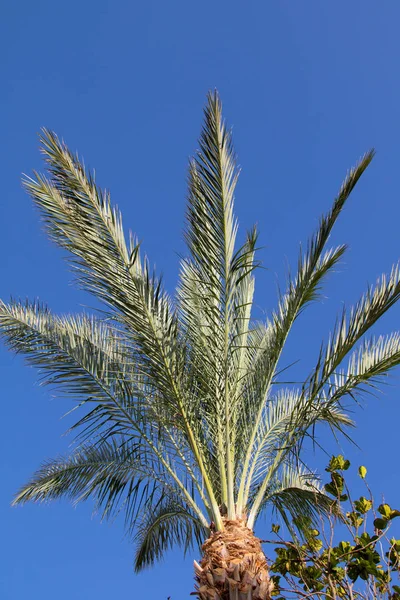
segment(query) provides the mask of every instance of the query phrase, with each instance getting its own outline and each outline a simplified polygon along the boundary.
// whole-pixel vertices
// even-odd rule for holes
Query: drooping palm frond
[[[208,529],[202,525],[197,516],[186,506],[175,499],[167,496],[161,500],[149,510],[143,511],[142,519],[137,525],[134,540],[136,547],[134,566],[136,572],[150,566],[163,557],[166,551],[177,545],[183,548],[185,553],[196,545],[200,547],[206,537]]]
[[[275,475],[265,493],[262,508],[270,505],[281,517],[290,532],[295,535],[296,528],[302,535],[305,524],[308,530],[310,525],[319,526],[325,515],[339,515],[335,502],[325,494],[317,477],[305,468],[300,466],[294,466],[289,463],[280,468],[280,472]]]
[[[194,539],[199,543],[206,530],[204,524],[185,502],[185,497],[180,489],[159,469],[159,465],[154,461],[152,471],[149,462],[144,468],[140,445],[133,446],[125,441],[118,443],[114,440],[79,448],[66,458],[61,457],[55,460],[46,462],[19,492],[14,500],[14,504],[22,504],[28,501],[44,502],[65,497],[73,500],[76,504],[91,498],[95,500],[95,512],[101,511],[102,519],[113,517],[123,511],[125,515],[125,526],[130,534],[137,526],[136,540],[140,542],[135,563],[136,571],[160,558],[168,543],[183,543],[183,533],[187,534],[184,543],[186,549],[191,545]]]

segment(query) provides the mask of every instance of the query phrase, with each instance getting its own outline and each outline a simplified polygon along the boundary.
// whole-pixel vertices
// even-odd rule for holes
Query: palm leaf
[[[164,404],[163,411],[168,411],[171,419],[178,417],[177,425],[181,427],[201,472],[211,504],[218,509],[211,484],[209,471],[212,461],[208,455],[208,448],[200,443],[198,422],[190,405],[193,396],[184,392],[185,381],[184,364],[185,350],[183,338],[178,336],[177,317],[169,298],[162,288],[161,281],[151,274],[147,260],[141,262],[138,245],[132,237],[128,248],[123,232],[121,216],[117,209],[112,207],[109,193],[101,191],[95,183],[93,175],[88,175],[83,165],[53,133],[45,131],[42,140],[43,152],[49,167],[51,180],[37,174],[35,179],[28,179],[24,184],[42,212],[50,237],[62,247],[70,251],[73,257],[72,262],[81,285],[109,305],[112,310],[111,315],[123,325],[126,335],[140,352],[142,361],[146,366],[146,371]]]
[[[49,167],[50,180],[36,173],[36,179],[27,179],[24,184],[42,213],[49,236],[58,244],[72,254],[72,262],[77,274],[78,282],[87,290],[97,296],[113,309],[112,314],[126,326],[126,335],[132,337],[134,344],[141,348],[144,359],[148,360],[158,378],[159,386],[171,376],[165,363],[170,361],[169,370],[174,368],[174,355],[173,350],[176,345],[176,322],[170,302],[158,279],[151,275],[147,260],[140,261],[139,246],[132,236],[129,248],[126,244],[120,212],[112,206],[109,194],[101,191],[90,174],[86,173],[84,166],[53,133],[45,131],[42,137],[42,149]],[[165,343],[169,344],[168,359],[165,355]]]
[[[324,493],[318,478],[304,467],[289,464],[283,466],[280,471],[273,479],[265,494],[263,502],[263,507],[270,505],[281,517],[290,532],[295,535],[295,525],[300,533],[304,534],[303,526],[307,529],[320,526],[323,519],[328,515],[339,516],[338,508],[335,502]]]
[[[346,248],[342,245],[332,250],[324,251],[329,236],[352,191],[363,173],[372,160],[375,152],[371,151],[364,156],[356,167],[348,174],[330,211],[320,219],[319,227],[309,242],[305,254],[300,250],[297,274],[293,280],[289,278],[288,290],[279,300],[278,310],[273,314],[271,323],[266,329],[265,338],[259,341],[260,349],[254,361],[252,372],[248,385],[250,393],[246,395],[246,412],[249,417],[248,421],[251,425],[242,430],[243,439],[241,446],[246,449],[244,463],[239,492],[239,511],[243,506],[243,502],[248,493],[251,484],[248,475],[252,460],[257,460],[257,454],[254,447],[268,394],[284,345],[294,322],[306,305],[317,298],[319,289],[323,280],[341,258]]]
[[[209,94],[205,115],[205,121],[200,140],[200,150],[190,166],[186,238],[190,254],[190,261],[183,264],[181,275],[180,299],[190,335],[191,351],[194,356],[194,364],[199,364],[203,382],[210,392],[205,394],[203,404],[213,441],[217,449],[223,501],[228,507],[228,513],[232,518],[235,510],[234,493],[234,431],[234,392],[236,372],[230,359],[232,354],[232,321],[238,317],[234,297],[239,282],[238,273],[244,271],[243,253],[234,255],[237,225],[233,212],[234,192],[238,176],[231,137],[222,119],[222,109],[218,93]],[[204,352],[205,343],[209,351]],[[211,421],[216,425],[210,427]]]
[[[121,406],[121,421],[125,422],[123,412],[129,399],[135,395],[135,389],[141,377],[135,354],[125,343],[119,331],[105,322],[85,315],[57,317],[53,316],[47,307],[36,302],[30,303],[12,301],[9,305],[0,301],[0,334],[12,351],[24,354],[29,364],[39,368],[43,383],[61,387],[70,396],[80,399],[91,399],[109,406],[114,405]]]
[[[357,343],[367,332],[400,298],[400,267],[395,265],[389,276],[382,275],[375,287],[369,287],[367,291],[350,311],[348,316],[345,308],[336,323],[334,331],[328,343],[322,349],[315,368],[309,379],[308,387],[314,394],[319,392]],[[379,343],[377,347],[378,358],[382,352],[393,350],[396,355],[397,341],[394,337],[383,349]],[[370,342],[365,354],[371,354],[372,349]]]
[[[85,427],[85,439],[92,440],[97,435],[103,439],[123,435],[140,444],[141,460],[143,465],[159,462],[182,492],[199,516],[206,522],[201,510],[179,475],[182,464],[175,466],[172,459],[177,455],[176,444],[178,439],[180,446],[178,459],[183,457],[188,448],[186,440],[179,432],[170,433],[166,426],[170,424],[165,418],[156,400],[155,406],[150,390],[146,388],[142,370],[130,362],[117,362],[122,357],[131,357],[114,330],[105,324],[86,317],[53,317],[46,307],[16,303],[8,305],[0,303],[0,333],[14,351],[23,352],[29,362],[41,370],[44,383],[62,386],[68,393],[79,397],[83,403],[96,401],[96,407],[78,421],[73,428]],[[184,473],[197,484],[198,474],[187,469],[187,465],[192,460],[190,456],[186,461]],[[171,451],[173,457],[167,458]]]
[[[162,494],[164,489],[171,489],[177,496],[180,490],[173,487],[164,474],[151,469],[149,462],[145,470],[140,459],[142,450],[140,446],[114,439],[94,445],[83,445],[66,458],[62,457],[46,462],[21,489],[14,499],[14,504],[22,504],[28,501],[45,502],[65,497],[77,503],[87,500],[89,497],[95,499],[95,511],[101,510],[103,518],[107,518],[119,512],[123,508],[130,517],[129,528],[134,525],[139,510],[144,506],[151,506]],[[152,468],[157,469],[155,463]]]
[[[195,546],[200,547],[207,535],[207,530],[198,519],[186,506],[167,496],[145,513],[141,521],[138,525],[134,539],[136,546],[134,565],[135,571],[138,572],[151,565],[163,558],[165,552],[176,545],[183,547],[185,553]]]

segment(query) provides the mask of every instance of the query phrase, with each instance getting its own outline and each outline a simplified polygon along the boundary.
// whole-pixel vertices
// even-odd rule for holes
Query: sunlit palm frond
[[[200,149],[190,167],[186,238],[192,260],[200,270],[203,282],[210,286],[210,290],[219,302],[223,299],[229,280],[229,269],[234,253],[237,225],[233,212],[234,192],[238,175],[230,132],[226,128],[222,118],[222,107],[218,94],[209,94],[208,103],[205,109],[205,120],[200,139]]]
[[[349,417],[342,409],[343,398],[347,395],[354,399],[369,386],[374,385],[378,378],[383,376],[400,363],[400,334],[393,334],[389,336],[368,340],[351,356],[347,371],[338,372],[330,380],[326,380],[317,387],[315,383],[319,371],[314,372],[310,387],[307,381],[302,390],[289,392],[290,403],[282,398],[278,404],[279,414],[283,415],[282,421],[278,419],[278,443],[273,450],[267,446],[266,453],[269,459],[262,472],[263,481],[255,498],[252,515],[252,520],[258,511],[257,507],[262,501],[262,496],[280,463],[292,451],[299,453],[299,447],[308,433],[317,423],[324,422],[328,423],[331,429],[341,431],[352,423]],[[274,434],[274,428],[267,424],[263,445],[259,444],[252,465],[262,462],[265,455],[266,444],[271,438],[270,429]],[[253,486],[260,474],[259,470],[254,467],[250,474]],[[327,363],[321,363],[319,370],[323,373]],[[288,415],[280,406],[288,406]],[[270,406],[268,415],[274,415]],[[345,339],[340,341],[345,346]]]
[[[247,494],[244,499],[245,504],[249,503],[249,498],[255,498],[263,481],[265,490],[283,463],[289,457],[298,455],[298,443],[311,426],[317,423],[326,423],[333,429],[343,429],[353,424],[349,416],[333,403],[325,402],[323,406],[315,407],[309,406],[306,416],[304,410],[306,402],[301,390],[291,389],[282,389],[273,397],[267,403],[259,430],[248,478]]]
[[[334,331],[328,343],[322,349],[315,368],[309,379],[309,388],[313,394],[318,393],[342,363],[349,353],[370,328],[400,299],[400,266],[395,266],[389,276],[382,275],[375,287],[369,287],[367,291],[353,308],[347,313],[345,308],[336,324]],[[397,341],[393,339],[389,346],[384,346],[383,353],[394,348],[396,355]],[[366,356],[374,352],[370,341]],[[376,346],[377,356],[382,353],[381,345]]]
[[[277,367],[285,343],[294,322],[306,305],[317,298],[320,286],[324,278],[338,262],[347,248],[343,245],[332,250],[324,251],[331,232],[346,202],[359,179],[372,160],[375,152],[371,151],[364,156],[356,167],[350,171],[342,185],[330,211],[320,219],[319,227],[309,242],[305,254],[301,250],[298,262],[298,270],[294,279],[289,278],[288,288],[286,293],[279,300],[278,310],[273,313],[271,326],[266,329],[266,341],[260,341],[260,350],[254,361],[252,372],[253,376],[249,380],[248,388],[250,392],[244,397],[248,407],[248,411],[253,417],[253,425],[250,429],[246,428],[242,432],[249,437],[241,445],[247,448],[244,461],[243,474],[240,484],[239,495],[239,507],[242,508],[243,500],[248,491],[248,472],[251,467],[251,462],[262,416],[269,389]]]
[[[25,186],[39,208],[44,219],[49,236],[59,245],[70,252],[78,281],[84,288],[97,296],[113,309],[113,316],[118,318],[126,327],[126,332],[142,350],[144,359],[149,361],[161,382],[170,376],[166,367],[165,344],[169,345],[168,352],[169,368],[174,369],[174,355],[173,350],[176,345],[176,321],[173,308],[158,279],[151,274],[147,260],[141,261],[138,245],[132,236],[129,248],[126,242],[122,224],[122,217],[118,210],[112,206],[109,193],[101,190],[96,184],[93,176],[87,173],[83,165],[53,133],[45,130],[41,139],[43,152],[49,168],[50,179],[38,174],[32,179],[26,179]]]
[[[43,383],[62,388],[65,393],[81,400],[92,400],[110,407],[121,405],[121,421],[125,422],[123,411],[128,400],[134,396],[142,377],[135,354],[129,346],[125,344],[123,337],[117,329],[103,321],[84,315],[57,317],[52,315],[48,308],[38,303],[24,303],[13,301],[8,304],[0,302],[0,334],[11,349],[24,355],[27,361],[39,369],[41,374]]]
[[[233,212],[234,192],[238,174],[236,169],[231,137],[222,120],[221,103],[217,94],[210,94],[205,112],[205,121],[200,140],[200,149],[195,159],[191,163],[189,173],[189,188],[187,214],[187,223],[185,235],[190,255],[189,259],[183,263],[180,292],[180,302],[182,309],[182,316],[188,326],[188,331],[195,334],[200,322],[201,327],[208,339],[208,344],[214,357],[208,368],[209,374],[223,395],[224,380],[220,382],[224,348],[224,333],[229,317],[229,306],[232,289],[230,268],[234,253],[237,225]],[[195,351],[197,343],[197,336],[192,335],[190,340]],[[201,314],[196,310],[201,307]]]
[[[212,463],[207,446],[200,444],[197,433],[200,429],[189,404],[194,395],[185,393],[185,353],[184,338],[179,335],[176,312],[159,279],[151,274],[147,259],[140,261],[139,246],[132,237],[129,248],[126,243],[120,214],[117,209],[112,207],[109,193],[101,191],[83,165],[53,133],[45,131],[42,140],[43,151],[50,170],[50,180],[40,175],[25,182],[26,187],[43,214],[49,235],[57,243],[71,252],[79,284],[108,304],[112,310],[111,316],[123,325],[125,334],[140,353],[142,362],[146,365],[146,372],[164,405],[163,409],[176,419],[176,423],[185,433],[186,441],[194,455],[212,503],[217,507],[210,481],[209,466]]]
[[[232,271],[232,277],[234,284],[232,296],[232,334],[231,359],[233,372],[231,376],[233,381],[231,393],[235,402],[235,408],[239,400],[239,396],[245,385],[245,376],[251,367],[252,352],[250,336],[252,328],[251,320],[255,285],[253,272],[259,265],[255,258],[258,235],[256,228],[253,228],[247,235],[246,241],[233,258]],[[234,411],[236,417],[238,411]]]
[[[0,308],[0,334],[12,349],[24,354],[29,363],[39,368],[43,377],[43,382],[60,387],[70,395],[75,396],[84,404],[88,402],[95,403],[95,407],[82,417],[72,428],[83,429],[84,439],[90,441],[100,436],[108,439],[122,434],[141,446],[140,456],[142,465],[160,463],[198,513],[202,514],[190,492],[186,489],[181,477],[182,461],[190,479],[197,482],[198,474],[186,468],[193,461],[190,451],[186,438],[167,420],[152,395],[152,388],[147,389],[142,370],[136,364],[114,329],[104,323],[85,317],[53,317],[49,311],[39,305],[14,303],[8,305],[1,303]],[[176,456],[178,461],[178,467],[173,462]]]
[[[140,457],[143,450],[140,444],[133,444],[121,439],[107,441],[102,441],[98,444],[79,447],[71,455],[46,462],[20,490],[14,500],[14,504],[22,504],[28,501],[45,502],[65,497],[77,503],[87,500],[89,497],[95,499],[95,511],[101,510],[102,518],[107,518],[117,513],[123,508],[130,515],[129,528],[135,523],[138,511],[145,507],[149,507],[167,490],[177,495],[179,492],[157,468],[157,464],[153,462],[153,466],[148,462],[145,469]]]
[[[324,390],[330,405],[336,405],[341,399],[347,395],[351,396],[353,399],[358,397],[364,392],[373,392],[382,378],[387,376],[392,369],[400,364],[400,333],[393,333],[387,336],[382,336],[365,340],[360,347],[353,352],[350,357],[346,369],[336,371],[334,375],[327,381]]]
[[[26,179],[25,186],[40,209],[50,236],[57,244],[71,252],[79,283],[87,290],[93,293],[111,307],[113,316],[124,325],[126,334],[141,351],[142,361],[148,363],[148,373],[156,380],[159,391],[168,402],[174,405],[175,412],[182,411],[182,394],[178,390],[181,373],[181,354],[182,342],[178,340],[177,323],[174,309],[158,278],[151,273],[147,259],[140,260],[139,246],[132,236],[129,247],[126,242],[120,212],[112,206],[109,193],[101,190],[96,184],[93,176],[86,171],[83,165],[53,133],[45,130],[41,139],[43,152],[49,168],[50,179],[37,174],[35,179]]]
[[[191,260],[183,264],[180,291],[180,304],[188,327],[189,341],[195,365],[200,363],[201,378],[207,390],[203,400],[203,410],[207,421],[214,424],[209,431],[217,450],[223,501],[228,507],[228,513],[232,518],[234,513],[234,461],[235,443],[234,408],[237,373],[232,364],[232,343],[238,343],[232,323],[238,316],[234,296],[239,284],[238,272],[244,272],[245,254],[235,254],[237,223],[233,213],[234,192],[238,176],[231,136],[222,119],[222,108],[218,93],[209,95],[204,124],[200,139],[200,149],[190,166],[186,237]],[[204,352],[204,340],[208,344],[208,352]]]
[[[386,336],[382,336],[364,341],[362,345],[350,358],[347,370],[347,375],[356,378],[361,381],[362,379],[366,380],[388,374],[391,369],[398,365],[400,358],[400,333],[396,332]]]
[[[330,211],[320,219],[319,227],[308,243],[306,252],[300,251],[297,274],[293,279],[289,278],[287,291],[280,297],[278,309],[273,315],[272,319],[275,331],[272,345],[269,349],[270,370],[274,366],[279,358],[282,348],[293,323],[308,303],[318,298],[319,289],[324,278],[338,262],[346,250],[346,246],[342,245],[324,252],[325,247],[331,232],[345,204],[358,181],[372,160],[375,152],[371,151],[360,160],[357,166],[349,172]]]

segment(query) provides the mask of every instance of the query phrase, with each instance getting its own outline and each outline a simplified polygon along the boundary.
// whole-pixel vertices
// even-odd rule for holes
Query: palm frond
[[[255,235],[249,237],[245,250],[235,254],[237,223],[233,213],[234,192],[238,176],[231,136],[222,119],[222,109],[218,93],[209,95],[205,113],[205,121],[200,140],[200,150],[190,166],[186,238],[190,254],[190,261],[184,262],[181,273],[180,301],[188,332],[191,351],[195,358],[194,364],[201,362],[202,380],[211,392],[205,395],[204,408],[216,426],[209,428],[218,453],[223,502],[227,504],[230,517],[234,514],[234,458],[235,440],[234,408],[237,373],[231,360],[233,337],[237,341],[233,325],[240,318],[238,301],[234,301],[240,284],[247,276],[249,256],[253,254],[252,241]],[[204,352],[205,342],[209,351]]]
[[[209,286],[216,299],[220,302],[226,291],[226,287],[229,282],[229,269],[234,253],[237,225],[233,212],[233,202],[238,173],[236,168],[231,136],[222,119],[222,108],[218,93],[209,95],[205,113],[205,121],[200,140],[200,149],[195,160],[191,163],[189,173],[189,197],[188,201],[186,238],[192,259],[201,272],[203,282]]]
[[[96,184],[93,176],[87,173],[83,165],[52,132],[45,131],[41,139],[43,152],[47,162],[51,179],[35,173],[36,178],[25,180],[25,186],[42,213],[49,237],[72,254],[72,264],[77,274],[78,281],[84,288],[98,297],[113,309],[113,316],[119,319],[126,328],[126,335],[132,337],[135,344],[139,346],[155,372],[161,386],[164,379],[170,377],[165,361],[169,363],[169,370],[174,370],[174,347],[176,350],[176,320],[170,300],[162,288],[161,281],[151,274],[147,260],[140,261],[139,245],[131,235],[129,248],[126,243],[122,223],[122,218],[118,210],[112,206],[109,193],[101,191]],[[165,344],[168,344],[168,358],[166,355]]]
[[[191,417],[194,413],[190,406],[192,394],[185,394],[184,358],[185,354],[184,339],[179,335],[177,315],[168,296],[163,289],[161,280],[151,274],[147,259],[140,261],[139,246],[131,235],[129,248],[124,237],[121,215],[118,210],[112,207],[109,193],[101,191],[96,184],[93,176],[87,173],[83,165],[53,133],[46,131],[42,137],[43,152],[48,164],[51,180],[36,174],[36,178],[26,180],[25,186],[42,212],[50,237],[62,247],[70,251],[80,285],[109,305],[112,311],[111,315],[123,325],[126,335],[140,352],[142,361],[146,366],[146,371],[164,404],[163,410],[168,412],[185,433],[187,443],[196,458],[211,503],[217,512],[217,505],[210,481],[208,448],[200,443],[198,436],[199,429],[197,420]]]
[[[273,315],[271,325],[266,328],[266,339],[260,341],[260,350],[255,359],[248,384],[249,394],[245,395],[246,411],[252,424],[250,428],[245,428],[242,433],[246,437],[240,445],[246,449],[243,472],[239,488],[239,509],[243,508],[243,501],[248,492],[251,483],[248,478],[248,473],[254,453],[254,447],[268,394],[284,345],[294,322],[306,305],[317,298],[322,281],[338,262],[345,251],[346,246],[342,246],[323,252],[331,232],[346,202],[359,179],[372,160],[374,152],[370,150],[349,173],[345,179],[330,211],[320,219],[319,227],[309,242],[305,254],[300,250],[297,274],[293,280],[289,278],[288,289],[286,293],[280,297],[278,309]]]
[[[260,508],[263,496],[271,479],[283,460],[292,453],[298,456],[301,446],[306,435],[317,423],[324,422],[328,423],[332,430],[338,430],[342,432],[344,427],[353,424],[342,408],[342,399],[348,394],[353,400],[369,386],[374,385],[378,378],[387,375],[388,371],[400,363],[400,335],[395,333],[390,336],[367,340],[351,357],[346,371],[338,372],[330,380],[325,380],[323,385],[316,386],[312,378],[310,386],[307,381],[302,389],[297,391],[292,390],[287,394],[290,401],[281,399],[277,403],[279,418],[274,420],[274,405],[268,407],[268,417],[277,424],[277,442],[275,446],[275,427],[271,427],[271,422],[267,423],[262,444],[258,445],[250,474],[252,487],[260,476],[260,464],[268,456],[268,461],[264,463],[261,473],[262,481],[258,488],[258,492],[253,494],[254,500],[249,519],[253,523]],[[319,370],[326,373],[322,363]],[[273,447],[268,445],[272,437]]]
[[[157,464],[153,463],[153,471],[149,462],[145,468],[140,459],[142,450],[140,444],[125,443],[123,439],[103,441],[95,445],[85,445],[77,449],[68,457],[61,457],[44,463],[27,484],[23,486],[14,499],[13,504],[23,504],[29,501],[46,502],[66,497],[76,504],[92,497],[95,501],[95,512],[101,510],[102,518],[107,518],[118,513],[122,507],[129,516],[129,527],[134,526],[139,511],[144,507],[150,506],[168,489],[176,495],[181,492],[157,470]]]
[[[198,519],[185,505],[178,502],[173,498],[167,497],[145,512],[141,521],[138,525],[134,539],[136,546],[134,565],[135,571],[138,572],[151,565],[163,558],[165,552],[176,545],[183,547],[185,553],[196,545],[200,547],[207,535],[207,530]]]
[[[116,328],[103,321],[84,315],[55,317],[46,306],[36,302],[28,303],[13,301],[8,304],[0,301],[0,334],[10,349],[25,356],[28,363],[38,368],[42,377],[42,383],[60,387],[70,396],[80,399],[94,400],[109,407],[121,405],[121,420],[125,422],[123,412],[129,399],[134,396],[141,377],[134,352],[125,344],[123,337]]]
[[[287,291],[280,299],[278,309],[274,314],[272,320],[275,332],[269,349],[270,371],[279,358],[281,350],[293,323],[308,303],[318,298],[319,289],[324,278],[340,260],[346,250],[346,246],[342,245],[324,252],[325,247],[331,232],[337,220],[357,182],[372,160],[374,152],[370,150],[350,172],[343,183],[330,211],[320,219],[319,227],[309,242],[305,253],[300,250],[297,273],[294,279],[289,278]]]
[[[232,323],[233,323],[231,360],[233,364],[232,369],[234,373],[231,393],[235,403],[239,403],[239,397],[245,385],[245,376],[251,366],[252,352],[251,333],[252,329],[251,318],[255,286],[253,272],[259,265],[255,258],[258,235],[255,226],[247,235],[246,241],[236,254],[233,261],[234,265],[232,269],[234,284],[234,288],[232,296]],[[238,416],[237,411],[234,412]]]
[[[248,499],[256,497],[256,490],[260,490],[260,485],[263,480],[265,489],[281,466],[282,462],[292,455],[297,457],[298,453],[297,446],[301,437],[300,430],[303,436],[311,426],[317,423],[327,423],[332,428],[341,429],[352,425],[353,423],[346,413],[341,410],[337,405],[325,402],[323,408],[309,407],[308,412],[304,416],[305,399],[300,390],[286,389],[284,388],[269,400],[264,413],[264,417],[260,428],[255,452],[252,462],[252,466],[248,475],[250,483],[248,494],[243,501],[247,504],[252,502]]]
[[[328,379],[324,388],[327,403],[331,406],[337,406],[344,396],[350,396],[354,400],[365,392],[375,391],[376,386],[382,378],[387,376],[392,369],[400,364],[400,333],[393,333],[387,336],[373,337],[364,341],[360,347],[351,354],[346,369],[338,370]]]
[[[321,351],[315,368],[309,379],[308,386],[312,396],[318,393],[338,368],[349,353],[370,328],[400,299],[400,266],[393,267],[389,276],[382,275],[375,287],[369,287],[367,291],[350,311],[349,316],[345,308],[337,321],[335,328],[330,340]],[[397,339],[393,338],[388,344],[378,344],[376,348],[378,361],[380,355],[384,356],[393,349],[396,356]],[[371,341],[366,349],[364,347],[365,361],[372,351]]]
[[[130,362],[118,362],[121,356],[132,359],[124,348],[118,352],[118,338],[115,331],[107,325],[85,317],[53,317],[49,310],[37,304],[32,305],[16,303],[8,305],[0,303],[0,333],[14,351],[22,352],[29,362],[41,370],[45,383],[62,386],[68,393],[81,399],[82,403],[95,402],[97,406],[78,421],[72,428],[84,428],[85,439],[91,440],[95,437],[107,438],[124,435],[140,444],[142,465],[151,464],[155,461],[162,465],[197,513],[206,522],[204,515],[179,475],[179,469],[172,463],[178,454],[178,459],[190,450],[186,439],[177,430],[170,434],[165,426],[170,424],[158,410],[159,406],[148,400],[147,394],[151,394],[151,390],[146,389],[142,371],[135,371],[135,365]],[[193,482],[197,481],[198,474],[191,471],[190,476]],[[176,438],[180,444],[180,457],[176,449]],[[187,473],[187,463],[193,460],[190,456],[185,464]],[[175,446],[171,446],[171,435]]]
[[[393,368],[399,364],[400,356],[400,333],[396,332],[386,336],[382,336],[364,341],[363,345],[350,357],[347,373],[348,377],[353,377],[364,380],[385,375]]]
[[[295,526],[302,535],[302,526],[307,522],[307,528],[313,525],[318,528],[326,515],[338,515],[338,509],[334,501],[325,494],[317,477],[305,468],[300,466],[294,466],[289,463],[283,466],[280,471],[274,478],[266,491],[263,503],[263,507],[270,505],[281,517],[290,532],[295,535]]]

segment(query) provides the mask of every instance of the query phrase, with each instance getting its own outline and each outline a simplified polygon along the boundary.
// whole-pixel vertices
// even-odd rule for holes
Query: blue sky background
[[[137,233],[152,261],[163,271],[169,290],[176,285],[179,254],[184,251],[182,233],[188,156],[195,150],[207,89],[219,88],[243,170],[237,192],[237,212],[243,228],[258,222],[265,270],[259,272],[256,297],[259,314],[274,307],[277,281],[283,283],[286,265],[295,265],[299,242],[314,230],[319,215],[328,208],[346,172],[368,148],[376,146],[377,156],[352,197],[333,235],[332,242],[348,242],[351,247],[338,273],[328,281],[324,303],[307,312],[296,325],[285,359],[302,358],[292,374],[307,373],[343,302],[352,303],[377,276],[399,258],[400,178],[400,40],[399,36],[400,4],[396,1],[344,0],[188,1],[71,0],[67,2],[16,0],[3,4],[1,11],[1,176],[0,297],[41,298],[57,312],[77,311],[92,301],[71,286],[71,276],[60,251],[46,240],[36,213],[20,185],[21,173],[41,168],[36,134],[42,125],[54,130],[96,170],[99,182],[108,187],[123,212],[125,225]],[[2,408],[0,518],[0,598],[6,599],[77,600],[144,597],[157,600],[190,598],[193,554],[184,561],[179,551],[172,552],[165,562],[138,576],[132,570],[132,550],[119,521],[112,526],[91,518],[90,504],[73,509],[68,503],[10,509],[12,494],[44,460],[66,450],[70,441],[62,435],[69,423],[59,418],[71,406],[67,399],[54,399],[37,384],[35,372],[1,348],[0,357]],[[357,409],[355,438],[362,450],[348,450],[352,460],[368,465],[371,484],[376,493],[399,505],[398,450],[400,378],[396,373],[380,399],[368,399],[365,410]],[[400,307],[395,307],[380,324],[381,333],[399,329]],[[308,455],[311,466],[323,466],[325,457]],[[269,527],[261,522],[259,532],[266,535]]]

